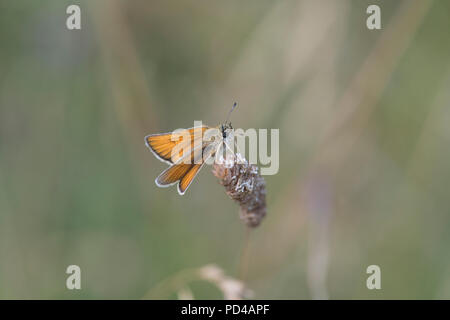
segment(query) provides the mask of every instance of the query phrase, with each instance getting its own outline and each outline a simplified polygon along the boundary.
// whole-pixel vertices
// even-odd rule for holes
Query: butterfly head
[[[221,132],[223,140],[224,139],[226,139],[228,137],[229,133],[233,128],[231,124],[231,122],[227,122],[229,123],[222,124],[220,127]]]
[[[220,130],[221,128],[222,138],[225,139],[229,136],[229,132],[231,132],[233,128],[231,124],[232,123],[228,121],[231,114],[237,105],[237,103],[235,102],[229,112],[226,120],[224,124],[221,125]]]

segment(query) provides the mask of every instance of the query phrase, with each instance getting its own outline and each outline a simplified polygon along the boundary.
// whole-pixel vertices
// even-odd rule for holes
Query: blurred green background
[[[179,196],[175,187],[159,189],[153,180],[166,167],[144,146],[144,135],[192,126],[195,119],[214,126],[222,122],[234,100],[240,103],[231,120],[237,128],[280,128],[280,169],[278,175],[266,176],[268,214],[262,225],[250,233],[246,285],[258,299],[394,299],[450,299],[450,125],[450,1],[392,1],[265,1],[143,1],[58,1],[0,1],[0,299],[76,299],[143,298],[165,279],[170,282],[180,272],[214,263],[228,275],[237,278],[246,229],[238,218],[238,206],[229,199],[207,166],[184,196]],[[177,298],[177,291],[188,286],[195,298],[223,298],[222,292],[206,281],[173,284],[164,298]],[[66,267],[72,264],[81,266],[82,290],[66,290]],[[371,3],[381,6],[382,30],[366,29],[366,9]],[[71,4],[80,5],[82,30],[66,29],[66,7]],[[381,290],[366,289],[366,268],[373,264],[381,266]]]

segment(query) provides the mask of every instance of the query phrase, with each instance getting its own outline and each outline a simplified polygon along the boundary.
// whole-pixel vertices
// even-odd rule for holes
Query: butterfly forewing
[[[172,164],[177,162],[187,153],[197,148],[202,146],[201,143],[204,132],[210,127],[204,126],[200,127],[196,127],[176,132],[148,135],[145,139],[147,145],[152,151],[158,159],[167,163]]]

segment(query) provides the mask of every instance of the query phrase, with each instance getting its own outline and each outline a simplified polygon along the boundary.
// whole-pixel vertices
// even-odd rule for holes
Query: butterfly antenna
[[[237,106],[237,102],[235,102],[229,112],[227,116],[226,122],[224,123],[228,123],[229,118],[232,112],[235,108]]]

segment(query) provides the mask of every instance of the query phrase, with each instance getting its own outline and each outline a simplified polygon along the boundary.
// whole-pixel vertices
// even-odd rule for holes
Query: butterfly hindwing
[[[178,191],[180,195],[184,194],[204,164],[213,154],[214,149],[213,145],[209,145],[202,149],[202,153],[193,151],[190,156],[190,163],[182,163],[187,157],[181,159],[176,163],[172,165],[161,173],[156,179],[155,182],[158,186],[163,187],[169,186],[178,182]]]

